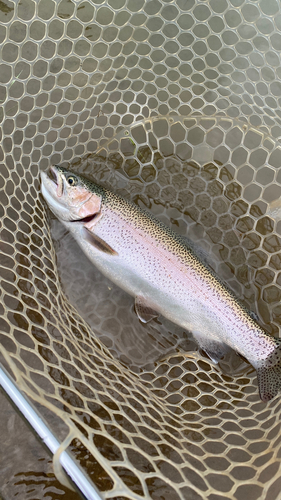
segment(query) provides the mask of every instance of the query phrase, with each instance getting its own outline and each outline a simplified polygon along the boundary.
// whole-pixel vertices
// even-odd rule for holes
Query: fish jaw
[[[61,220],[66,222],[71,221],[78,221],[85,218],[99,213],[101,209],[101,196],[91,192],[82,184],[73,187],[68,184],[64,175],[57,167],[50,167],[47,172],[41,172],[41,191],[45,200],[54,214]]]
[[[41,192],[44,198],[52,212],[60,219],[69,220],[69,208],[63,205],[60,199],[60,197],[57,193],[58,186],[56,182],[49,177],[46,172],[42,171],[40,174],[41,178]]]

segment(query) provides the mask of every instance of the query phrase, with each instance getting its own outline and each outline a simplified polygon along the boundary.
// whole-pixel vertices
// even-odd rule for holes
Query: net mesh
[[[281,116],[280,111],[281,82],[280,65],[281,33],[281,7],[276,0],[245,1],[241,0],[155,0],[37,1],[23,0],[17,4],[4,0],[0,5],[1,70],[0,75],[1,162],[0,191],[1,241],[0,273],[1,285],[0,325],[1,359],[21,390],[30,398],[63,442],[101,492],[106,499],[235,500],[277,499],[280,491],[280,398],[265,405],[258,398],[255,371],[234,354],[216,366],[196,349],[190,335],[163,319],[143,327],[133,313],[133,300],[101,276],[78,251],[75,244],[59,223],[51,218],[40,195],[39,170],[58,163],[85,174],[150,210],[181,234],[187,235],[212,258],[212,265],[270,334],[278,336],[281,317],[280,210],[277,201],[281,194],[280,157]],[[60,475],[57,455],[54,469]]]

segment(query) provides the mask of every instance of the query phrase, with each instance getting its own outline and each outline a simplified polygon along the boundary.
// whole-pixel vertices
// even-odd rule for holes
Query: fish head
[[[80,220],[99,213],[101,208],[102,195],[97,191],[91,190],[87,181],[78,175],[71,172],[59,166],[52,166],[46,171],[41,171],[41,191],[43,196],[53,213],[62,221],[73,221]],[[91,187],[95,186],[93,183]]]

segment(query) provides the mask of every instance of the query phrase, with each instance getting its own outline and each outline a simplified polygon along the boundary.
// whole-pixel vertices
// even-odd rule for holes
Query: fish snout
[[[58,173],[55,167],[51,166],[49,167],[48,168],[46,172],[47,176],[47,177],[57,185],[59,184],[58,181]]]

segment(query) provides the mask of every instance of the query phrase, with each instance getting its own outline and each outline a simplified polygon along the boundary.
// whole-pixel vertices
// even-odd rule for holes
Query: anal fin
[[[209,357],[213,362],[217,364],[224,356],[227,353],[231,351],[231,348],[224,343],[211,339],[205,337],[205,336],[201,335],[198,333],[193,332],[193,335],[199,346]]]
[[[143,296],[136,296],[135,301],[135,307],[136,313],[141,322],[146,323],[159,316],[159,313],[152,307],[149,304]]]
[[[207,346],[202,347],[202,348],[204,351],[213,362],[217,364],[224,356],[228,351],[228,348],[224,349],[224,344],[219,344],[219,343],[215,345],[211,344],[206,347]]]

